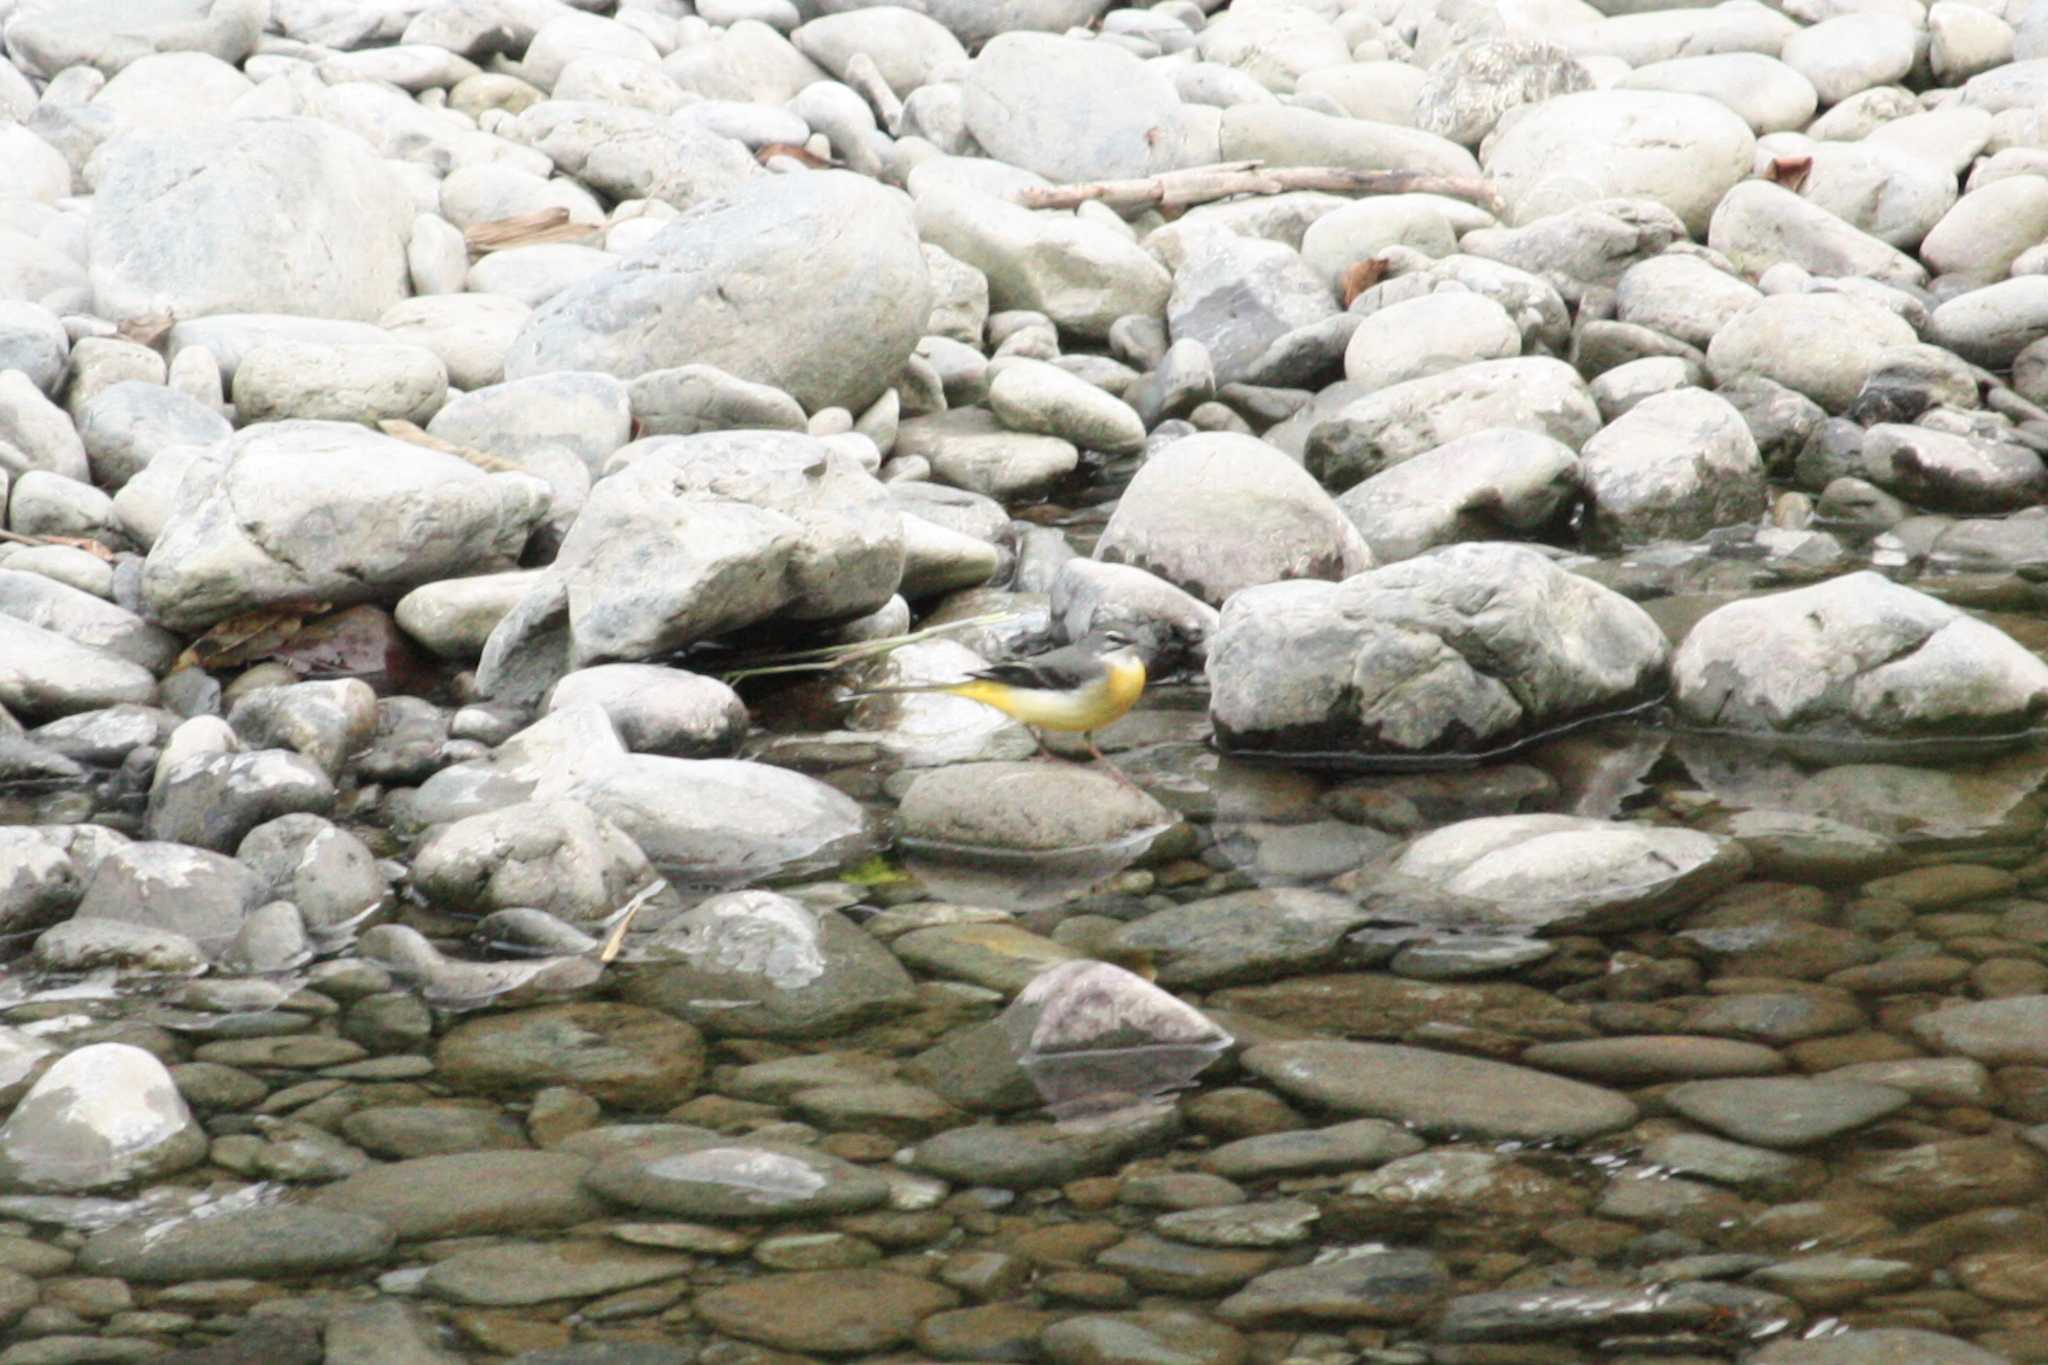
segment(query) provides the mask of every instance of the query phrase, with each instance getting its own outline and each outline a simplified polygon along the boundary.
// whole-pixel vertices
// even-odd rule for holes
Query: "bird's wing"
[[[1035,657],[997,664],[969,675],[974,678],[1012,687],[1057,691],[1067,691],[1103,675],[1103,665],[1093,653],[1080,647],[1068,646]]]

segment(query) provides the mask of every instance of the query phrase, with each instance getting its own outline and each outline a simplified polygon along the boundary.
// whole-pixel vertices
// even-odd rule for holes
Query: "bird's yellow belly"
[[[1101,680],[1072,691],[1019,688],[983,680],[972,680],[944,690],[991,706],[1028,725],[1050,730],[1084,732],[1104,727],[1127,713],[1143,690],[1145,674],[1142,665],[1109,668]]]

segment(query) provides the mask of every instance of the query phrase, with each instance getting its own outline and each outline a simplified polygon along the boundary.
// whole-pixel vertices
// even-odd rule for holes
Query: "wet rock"
[[[1228,602],[1207,663],[1212,721],[1224,748],[1279,752],[1423,753],[1478,752],[1501,747],[1590,712],[1622,709],[1650,695],[1664,667],[1664,637],[1647,615],[1621,597],[1554,566],[1533,551],[1499,543],[1449,546],[1333,585],[1303,581],[1242,590]]]
[[[1017,762],[954,765],[920,774],[904,795],[898,811],[904,835],[921,843],[1001,854],[1046,853],[1103,845],[1154,834],[1171,821],[1171,815],[1153,799],[1103,774],[1074,766]]]
[[[1165,314],[1173,340],[1198,340],[1211,355],[1219,385],[1247,379],[1269,347],[1292,331],[1323,321],[1339,310],[1328,281],[1285,244],[1218,231],[1196,237],[1176,272]]]
[[[1667,1093],[1667,1101],[1682,1114],[1734,1138],[1773,1148],[1804,1146],[1867,1125],[1903,1107],[1911,1097],[1890,1087],[1829,1080],[1782,1077],[1701,1081],[1680,1086]]]
[[[1219,433],[1187,437],[1151,455],[1125,492],[1096,546],[1096,559],[1144,568],[1216,606],[1239,588],[1287,579],[1343,579],[1372,565],[1364,540],[1315,482],[1271,446],[1245,436]]]
[[[1910,1026],[1915,1036],[1925,1044],[1946,1053],[1957,1053],[1988,1065],[2040,1065],[2048,1062],[2048,995],[2021,995],[1998,999],[1950,1005],[1916,1016]]]
[[[510,907],[532,907],[575,925],[601,926],[655,875],[637,845],[620,830],[579,803],[522,803],[437,828],[415,851],[412,881],[432,902],[460,913],[479,915]]]
[[[1787,1068],[1784,1058],[1770,1047],[1733,1040],[1679,1035],[1615,1037],[1540,1044],[1523,1050],[1520,1060],[1525,1064],[1610,1084],[1633,1084],[1715,1077],[1777,1074]]]
[[[259,689],[238,700],[227,718],[239,737],[249,748],[289,748],[315,761],[331,779],[339,779],[347,760],[370,743],[376,724],[376,694],[368,684],[353,678]]]
[[[401,1241],[508,1233],[569,1226],[602,1216],[605,1206],[584,1189],[581,1181],[592,1165],[587,1159],[563,1153],[515,1151],[487,1152],[480,1151],[423,1157],[370,1167],[318,1191],[313,1206],[368,1216],[388,1225]]]
[[[1918,341],[1911,325],[1884,307],[1846,294],[1815,293],[1767,295],[1728,321],[1716,333],[1706,352],[1715,382],[1724,384],[1755,375],[1802,393],[1831,413],[1841,413],[1853,402],[1886,351]]]
[[[360,839],[316,814],[293,814],[259,825],[237,846],[236,859],[266,879],[270,898],[291,901],[312,931],[339,930],[355,923],[385,901],[386,882],[370,850]]]
[[[881,1351],[909,1340],[921,1320],[958,1305],[961,1296],[944,1286],[897,1272],[877,1269],[849,1269],[775,1275],[705,1291],[693,1301],[694,1312],[717,1331],[780,1350],[837,1354]]]
[[[695,1029],[675,1018],[637,1006],[604,1001],[534,1009],[466,1021],[447,1032],[436,1049],[436,1067],[450,1086],[464,1093],[525,1094],[549,1085],[571,1085],[605,1102],[628,1108],[654,1108],[681,1102],[693,1092],[704,1067],[703,1043]]]
[[[1235,1330],[1191,1312],[1176,1310],[1143,1310],[1131,1312],[1088,1314],[1068,1318],[1047,1328],[1040,1338],[1040,1347],[1055,1365],[1135,1365],[1139,1360],[1157,1365],[1240,1365],[1247,1357],[1247,1343]]]
[[[1084,1123],[977,1124],[948,1130],[909,1149],[903,1160],[912,1170],[964,1184],[1020,1189],[1041,1188],[1108,1171],[1132,1156],[1171,1142],[1179,1123],[1170,1105],[1127,1109]]]
[[[102,598],[39,573],[0,569],[0,613],[31,623],[96,651],[105,651],[159,675],[166,672],[182,648],[171,635],[134,614]],[[27,476],[16,485],[15,496],[20,498]]]
[[[1332,1109],[1386,1118],[1430,1131],[1481,1137],[1538,1140],[1589,1136],[1628,1125],[1635,1119],[1635,1105],[1613,1092],[1498,1062],[1410,1047],[1331,1041],[1263,1043],[1244,1052],[1243,1066],[1292,1097]]]
[[[1672,658],[1673,704],[1682,717],[1697,725],[1755,733],[1838,738],[1919,738],[1996,734],[2029,728],[2048,705],[2048,669],[1994,628],[1910,588],[1861,572],[1813,587],[1722,607],[1696,624]]]
[[[852,174],[761,177],[676,219],[619,267],[573,284],[541,305],[519,334],[505,362],[510,380],[557,370],[597,370],[624,378],[688,363],[711,364],[741,379],[780,387],[811,411],[836,404],[858,412],[877,396],[923,334],[931,299],[928,276],[906,201],[892,191]],[[724,292],[737,277],[754,281],[740,306]],[[681,350],[648,343],[656,335],[674,339]],[[869,229],[856,235],[842,231],[847,222],[863,222]],[[804,270],[788,269],[792,251],[804,257]],[[653,334],[644,327],[648,316],[664,320]],[[806,325],[793,332],[784,323],[800,316]],[[827,324],[821,306],[840,322]]]
[[[1993,1365],[2003,1358],[1951,1335],[1927,1330],[1903,1328],[1850,1330],[1839,1335],[1815,1340],[1781,1341],[1766,1345],[1755,1357],[1755,1365],[1909,1365]]]
[[[707,1136],[656,1143],[620,1152],[597,1163],[584,1180],[589,1189],[615,1203],[683,1218],[752,1221],[857,1212],[880,1204],[889,1194],[888,1182],[873,1172],[815,1150],[789,1144]]]
[[[118,1043],[99,1043],[66,1054],[49,1067],[19,1101],[0,1130],[0,1190],[74,1193],[155,1179],[182,1170],[204,1159],[208,1141],[161,1062],[140,1048]]]
[[[1226,988],[1212,996],[1214,1006],[1312,1031],[1373,1038],[1425,1039],[1444,1026],[1530,1040],[1591,1036],[1583,1006],[1564,1002],[1547,992],[1513,983],[1457,983],[1427,982],[1381,973],[1360,972],[1299,976],[1268,984]]]
[[[211,1209],[205,1217],[185,1216],[121,1226],[93,1235],[79,1253],[79,1266],[87,1272],[152,1283],[236,1277],[288,1278],[374,1263],[389,1253],[394,1243],[392,1230],[379,1220],[357,1214],[297,1205],[248,1206]]]
[[[1423,1150],[1423,1142],[1398,1126],[1379,1119],[1360,1119],[1313,1129],[1253,1135],[1220,1145],[1203,1158],[1204,1167],[1218,1174],[1238,1179],[1311,1175],[1369,1168]]]
[[[74,922],[110,920],[152,929],[173,931],[209,949],[225,947],[241,929],[245,918],[270,892],[257,872],[224,855],[171,842],[148,841],[124,845],[101,859],[85,889]]]
[[[1657,922],[1739,880],[1749,870],[1748,856],[1737,843],[1694,831],[1566,816],[1527,815],[1494,817],[1452,824],[1414,841],[1393,864],[1391,871],[1455,896],[1485,903],[1502,923],[1530,930],[1599,932]]]
[[[288,750],[266,749],[243,753],[199,753],[178,761],[173,750],[150,794],[145,830],[156,839],[223,851],[237,847],[253,830],[265,822],[293,814],[321,814],[334,808],[337,788],[316,762]]]
[[[1033,976],[998,1021],[1017,1063],[1056,1115],[1067,1117],[1107,1112],[1185,1088],[1233,1042],[1231,1036],[1203,1014],[1140,977],[1111,964],[1082,960],[1059,963]]]
[[[1235,893],[1163,910],[1134,922],[1115,933],[1116,947],[1152,954],[1161,985],[1201,989],[1269,979],[1333,965],[1345,934],[1372,917],[1369,910],[1335,897],[1296,888]]]
[[[915,987],[899,960],[885,947],[835,912],[815,912],[770,891],[745,891],[708,899],[668,926],[643,950],[645,964],[626,978],[621,989],[626,999],[675,1014],[715,1033],[769,1037],[824,1037],[900,1012],[912,1003]]]
[[[549,1243],[514,1243],[462,1251],[435,1263],[422,1279],[421,1290],[427,1295],[453,1303],[483,1306],[521,1306],[563,1299],[594,1298],[673,1278],[692,1266],[688,1257],[625,1246],[610,1240],[576,1239]]]
[[[1229,1293],[1274,1264],[1274,1253],[1267,1251],[1225,1250],[1188,1246],[1140,1232],[1102,1251],[1096,1259],[1097,1268],[1121,1275],[1137,1287],[1159,1293],[1191,1297]]]
[[[1683,1282],[1642,1288],[1581,1288],[1492,1292],[1457,1296],[1450,1300],[1438,1331],[1451,1342],[1520,1341],[1608,1332],[1625,1323],[1632,1333],[1709,1328],[1717,1332],[1737,1331],[1800,1315],[1787,1298],[1757,1290],[1709,1282]]]

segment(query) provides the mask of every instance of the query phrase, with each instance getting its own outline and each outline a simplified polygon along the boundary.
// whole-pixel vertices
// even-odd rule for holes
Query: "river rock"
[[[618,1205],[680,1218],[732,1221],[813,1217],[858,1212],[884,1202],[890,1192],[889,1182],[874,1172],[811,1148],[771,1141],[708,1136],[668,1140],[630,1148],[599,1161],[583,1179],[588,1189]]]
[[[1519,929],[1599,932],[1660,922],[1739,880],[1750,869],[1749,855],[1734,840],[1694,831],[1633,823],[1541,814],[1490,817],[1450,824],[1413,842],[1393,863],[1390,871],[1451,895],[1484,903],[1502,923]]]
[[[1446,547],[1336,584],[1296,582],[1245,589],[1226,602],[1207,666],[1212,721],[1223,746],[1273,752],[1395,754],[1478,752],[1512,744],[1578,716],[1627,707],[1648,698],[1661,683],[1666,651],[1663,634],[1639,607],[1521,547],[1486,543]]]
[[[93,218],[92,275],[97,311],[113,319],[169,314],[182,318],[214,313],[284,312],[369,321],[408,295],[407,246],[415,211],[405,186],[359,138],[313,119],[237,119],[182,128],[142,128],[113,138],[92,162],[97,205]]]
[[[826,1037],[905,1010],[916,996],[912,979],[893,953],[836,912],[815,912],[773,892],[754,890],[710,898],[664,928],[643,951],[645,966],[629,975],[622,988],[625,998],[674,1013],[719,1034],[774,1037]]]
[[[138,10],[118,0],[88,0],[80,5],[63,0],[29,0],[11,13],[5,34],[9,51],[32,74],[47,78],[74,66],[92,66],[110,76],[155,52],[198,51],[236,65],[249,54],[264,26],[266,10],[258,0],[175,0]]]
[[[965,127],[991,158],[1059,182],[1138,177],[1171,168],[1177,161],[1180,100],[1169,79],[1113,44],[1034,33],[1006,33],[990,41],[967,68],[962,84]]]
[[[1381,471],[1341,494],[1336,503],[1365,539],[1377,565],[1393,564],[1442,545],[1463,541],[1504,539],[1516,534],[1541,534],[1566,519],[1581,497],[1581,461],[1569,447],[1550,437],[1513,428],[1489,428],[1458,438]]]
[[[1299,578],[1344,579],[1372,565],[1363,537],[1314,480],[1272,446],[1247,436],[1210,432],[1181,439],[1152,455],[1131,482],[1097,543],[1095,558],[1144,568],[1215,606],[1243,587]]]
[[[1484,166],[1506,200],[1514,223],[1526,224],[1542,216],[1601,199],[1639,196],[1658,200],[1677,214],[1691,234],[1703,234],[1722,194],[1750,174],[1755,139],[1747,124],[1725,105],[1701,96],[1657,91],[1611,90],[1566,94],[1552,98],[1515,120],[1487,145]]]
[[[143,594],[152,616],[173,628],[197,629],[239,612],[285,602],[355,603],[438,577],[470,572],[487,563],[510,564],[546,507],[538,484],[524,475],[489,475],[466,461],[346,424],[296,421],[259,425],[222,446],[216,478],[188,478],[144,569]]]
[[[151,1283],[247,1277],[297,1278],[380,1261],[391,1251],[395,1240],[391,1228],[379,1220],[359,1214],[292,1204],[254,1205],[244,1203],[211,1209],[206,1217],[174,1216],[157,1221],[130,1222],[95,1234],[80,1251],[79,1267],[89,1273]]]
[[[1636,1118],[1636,1106],[1615,1092],[1495,1061],[1413,1047],[1339,1041],[1315,1040],[1259,1044],[1242,1054],[1244,1068],[1293,1098],[1340,1112],[1383,1117],[1427,1132],[1462,1135],[1473,1138],[1540,1141],[1586,1137],[1627,1126]]]
[[[536,309],[506,358],[507,379],[560,370],[598,370],[628,379],[648,371],[701,362],[787,392],[811,411],[834,405],[862,411],[886,387],[923,333],[931,303],[929,278],[907,201],[895,192],[851,174],[764,177],[681,215],[620,266],[567,287]],[[733,292],[736,278],[752,281],[742,299]],[[858,234],[843,230],[850,222],[864,225]]]
[[[159,841],[137,841],[112,851],[99,861],[86,887],[76,915],[77,922],[104,919],[177,933],[207,949],[225,948],[241,930],[245,919],[266,897],[269,889],[261,875],[234,859],[203,849]]]
[[[1310,429],[1305,454],[1306,467],[1327,486],[1339,492],[1391,466],[1462,437],[1491,428],[1510,427],[1549,436],[1576,451],[1602,426],[1599,410],[1580,375],[1564,362],[1543,355],[1471,362],[1440,374],[1401,382],[1360,397]]]
[[[1734,602],[1711,613],[1694,626],[1672,658],[1672,705],[1693,725],[1758,734],[1829,739],[1924,739],[2017,733],[2033,727],[2048,708],[2048,667],[2001,631],[1922,593],[1866,571],[1774,596]]]
[[[603,1102],[627,1108],[658,1108],[680,1103],[692,1094],[705,1066],[702,1037],[687,1023],[658,1011],[616,1002],[593,1001],[504,1013],[467,1020],[449,1031],[436,1047],[436,1068],[451,1088],[466,1093],[525,1095],[550,1085],[573,1085]]]
[[[835,1354],[874,1354],[909,1340],[921,1320],[960,1303],[958,1292],[928,1280],[875,1267],[773,1275],[706,1291],[693,1300],[693,1311],[716,1330],[786,1352]]]
[[[614,659],[641,660],[774,616],[817,621],[857,617],[884,604],[899,586],[904,560],[902,524],[879,484],[850,457],[805,434],[775,432],[722,432],[646,439],[618,452],[618,470],[597,482],[549,571],[491,633],[480,672],[480,686],[499,697],[537,700],[546,687],[573,669]]]
[[[1748,376],[1761,376],[1804,394],[1832,413],[1842,413],[1856,397],[1888,349],[1910,345],[1918,341],[1911,325],[1884,307],[1843,293],[1776,294],[1762,298],[1726,323],[1713,338],[1706,355],[1716,383],[1727,384]]]
[[[402,1242],[439,1237],[471,1237],[569,1226],[603,1216],[606,1206],[582,1186],[591,1161],[565,1152],[473,1151],[429,1156],[373,1166],[319,1190],[313,1205],[374,1218],[390,1227]]]
[[[74,1193],[157,1179],[192,1166],[204,1158],[208,1141],[161,1062],[140,1048],[120,1043],[99,1043],[65,1054],[46,1070],[0,1126],[0,1190]]]
[[[1174,283],[1168,271],[1125,233],[1085,217],[1033,212],[994,194],[949,184],[915,185],[917,231],[928,241],[986,275],[991,305],[998,309],[1028,309],[1042,312],[1062,328],[1092,339],[1105,339],[1113,322],[1128,315],[1162,316]]]
[[[1719,527],[1754,522],[1762,516],[1769,495],[1754,438],[1738,410],[1722,398],[1699,389],[1682,389],[1646,398],[1588,440],[1580,454],[1580,475],[1588,500],[1587,538],[1598,545],[1642,544],[1658,540],[1691,540]]]

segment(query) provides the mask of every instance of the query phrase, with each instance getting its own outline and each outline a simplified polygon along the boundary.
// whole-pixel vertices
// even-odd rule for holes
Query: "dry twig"
[[[1410,171],[1357,170],[1339,167],[1263,167],[1259,161],[1238,161],[1172,171],[1137,179],[1099,181],[1012,191],[1011,200],[1030,208],[1070,208],[1095,200],[1121,212],[1156,207],[1166,211],[1242,194],[1273,194],[1305,190],[1366,195],[1409,193],[1430,193],[1466,200],[1499,215],[1506,209],[1490,180]]]

